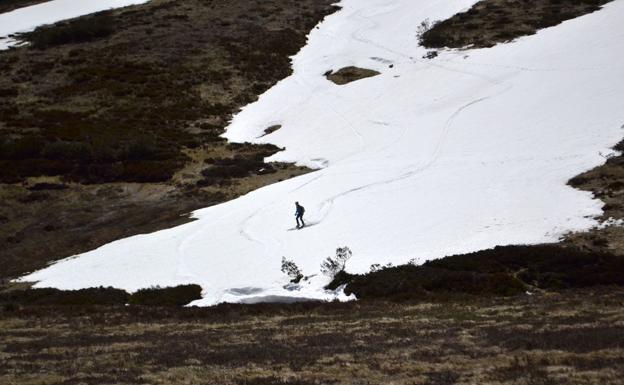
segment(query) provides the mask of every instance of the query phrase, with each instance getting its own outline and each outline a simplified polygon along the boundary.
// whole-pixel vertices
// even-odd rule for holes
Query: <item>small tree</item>
[[[424,20],[418,25],[416,32],[416,37],[417,37],[419,41],[421,41],[424,34],[432,28],[432,24],[428,18]]]
[[[332,278],[336,276],[340,272],[344,270],[346,262],[351,258],[352,254],[351,250],[345,246],[346,247],[336,249],[336,253],[335,257],[328,257],[321,265],[321,272],[326,275]]]
[[[292,261],[288,260],[284,257],[282,257],[281,271],[290,277],[292,283],[297,283],[303,278],[303,274],[297,265]]]

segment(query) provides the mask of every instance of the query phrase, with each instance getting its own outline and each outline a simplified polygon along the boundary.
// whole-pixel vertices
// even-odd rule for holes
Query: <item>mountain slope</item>
[[[419,21],[444,19],[472,5],[474,1],[343,1],[343,10],[327,18],[310,36],[308,45],[293,58],[294,72],[236,115],[225,136],[231,141],[273,143],[286,149],[268,158],[274,161],[295,161],[318,171],[257,190],[235,200],[195,212],[196,221],[176,228],[120,240],[23,278],[42,287],[76,288],[111,284],[131,291],[145,286],[199,283],[205,298],[196,304],[207,305],[222,301],[254,301],[285,298],[334,298],[321,289],[328,279],[317,274],[321,261],[338,246],[349,245],[355,253],[346,270],[363,273],[372,263],[404,263],[414,258],[420,262],[446,255],[464,253],[504,244],[554,242],[567,231],[588,229],[597,223],[591,218],[601,214],[601,202],[565,184],[572,177],[605,161],[602,154],[621,139],[624,119],[624,66],[618,58],[624,47],[623,1],[616,1],[595,12],[511,43],[487,49],[442,52],[434,59],[422,59],[427,50],[418,46],[415,31]],[[382,74],[338,87],[322,75],[350,65],[375,70]],[[278,271],[282,255],[292,259],[312,278],[299,287],[284,289],[287,279]],[[294,225],[293,204],[298,199],[305,207],[309,228],[299,231],[286,231]],[[282,128],[264,136],[265,129],[278,125]]]

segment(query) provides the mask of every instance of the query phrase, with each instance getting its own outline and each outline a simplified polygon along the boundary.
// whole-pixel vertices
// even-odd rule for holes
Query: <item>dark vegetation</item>
[[[0,293],[0,304],[7,308],[19,305],[58,306],[81,306],[104,305],[123,305],[128,302],[129,294],[123,290],[111,288],[100,287],[77,290],[61,290],[52,288],[24,289],[7,290]]]
[[[612,154],[603,165],[576,176],[569,181],[569,185],[575,188],[591,192],[597,198],[604,202],[602,220],[615,220],[624,218],[624,156]],[[563,242],[586,251],[593,252],[607,251],[621,255],[624,254],[624,226],[605,226],[586,232],[569,234]],[[624,140],[613,148],[621,153],[624,149]]]
[[[76,290],[60,290],[52,288],[20,289],[11,289],[0,292],[0,305],[13,308],[17,306],[31,305],[44,306],[74,306],[115,305],[122,306],[128,303],[132,305],[157,306],[182,306],[201,298],[201,287],[197,285],[182,285],[163,288],[157,287],[142,289],[132,294],[120,289],[102,287]]]
[[[45,2],[50,0],[0,0],[0,13],[4,13],[9,12],[16,9],[33,5]]]
[[[34,175],[61,176],[67,180],[85,183],[132,182],[165,182],[190,159],[181,150],[208,144],[225,146],[219,136],[232,113],[291,72],[289,59],[305,42],[305,35],[317,21],[335,9],[321,3],[314,6],[293,1],[289,5],[266,2],[260,7],[240,1],[231,4],[220,0],[186,2],[166,1],[123,10],[103,12],[50,26],[46,26],[20,36],[31,42],[32,47],[0,53],[0,68],[5,75],[0,82],[0,130],[3,134],[0,155],[0,183],[16,183]]]
[[[459,13],[448,19],[428,25],[425,23],[419,37],[421,45],[430,48],[439,48],[490,47],[496,44],[512,40],[518,37],[535,34],[538,30],[556,25],[566,20],[574,18],[596,11],[611,0],[541,0],[537,1],[527,0],[482,0],[467,11]]]
[[[139,290],[131,295],[128,303],[135,305],[160,306],[182,306],[201,298],[201,294],[202,288],[198,285],[181,285],[176,287],[162,288],[158,287],[143,289]]]
[[[0,52],[0,172],[0,263],[7,268],[0,271],[0,281],[46,266],[49,261],[86,251],[122,237],[158,230],[188,221],[184,213],[227,200],[261,187],[308,171],[303,168],[285,164],[264,164],[263,158],[279,150],[276,146],[230,145],[219,137],[232,114],[291,72],[289,57],[305,44],[306,35],[324,16],[337,10],[330,0],[295,0],[252,2],[244,0],[160,0],[58,23],[20,36],[32,43],[28,46]]]
[[[0,350],[3,360],[0,370],[0,383],[95,384],[302,384],[346,384],[391,383],[399,385],[429,384],[489,383],[514,385],[545,384],[583,385],[590,383],[619,384],[624,373],[621,363],[624,358],[622,290],[619,286],[579,290],[567,290],[555,295],[537,293],[533,296],[464,298],[460,301],[442,299],[429,302],[409,301],[402,304],[374,300],[345,303],[316,303],[236,305],[226,304],[210,308],[192,308],[137,306],[60,306],[18,305],[0,308]]]
[[[350,275],[342,271],[330,285],[331,289],[348,282],[345,293],[353,293],[359,298],[383,298],[387,299],[424,298],[435,293],[511,296],[523,293],[527,290],[556,290],[568,288],[579,288],[603,285],[615,285],[624,286],[624,257],[603,252],[591,252],[558,245],[538,245],[534,246],[508,246],[429,261],[419,266],[409,264],[395,267],[388,267],[362,275]]]
[[[58,45],[87,42],[104,38],[113,34],[116,29],[115,22],[115,18],[105,11],[66,22],[59,23],[52,27],[45,26],[38,28],[33,32],[28,34],[27,37],[35,48],[42,49]]]
[[[207,158],[204,162],[209,166],[202,170],[201,174],[204,178],[197,183],[202,186],[217,185],[223,185],[229,183],[231,179],[243,178],[252,175],[264,175],[276,172],[275,164],[268,164],[264,162],[264,158],[269,156],[275,152],[275,146],[269,144],[253,146],[254,151],[246,153],[243,148],[236,156],[225,158]],[[235,149],[247,146],[246,144],[230,144],[228,147]]]

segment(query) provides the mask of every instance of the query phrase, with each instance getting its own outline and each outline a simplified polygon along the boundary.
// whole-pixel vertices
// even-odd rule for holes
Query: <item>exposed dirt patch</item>
[[[345,67],[335,72],[329,70],[325,75],[327,79],[338,85],[344,85],[358,80],[375,76],[379,75],[380,73],[376,71],[352,66],[348,66],[350,67]]]
[[[0,207],[0,261],[6,268],[0,274],[5,279],[43,267],[49,261],[85,251],[120,238],[173,226],[189,220],[182,215],[192,210],[228,200],[262,186],[309,171],[289,164],[264,164],[262,159],[281,149],[270,145],[229,144],[219,137],[232,114],[291,72],[289,57],[305,44],[307,32],[325,16],[337,9],[327,0],[249,2],[245,0],[154,0],[142,5],[105,12],[45,27],[24,35],[33,46],[0,52],[0,192],[3,203]]]
[[[264,134],[261,136],[265,136],[277,131],[277,130],[281,129],[282,126],[280,125],[274,125],[269,127],[264,130]]]
[[[602,221],[616,221],[624,219],[624,156],[609,156],[605,164],[574,177],[568,182],[572,187],[592,192],[594,196],[604,202]],[[611,226],[607,222],[605,226],[586,232],[569,234],[563,242],[591,251],[608,251],[620,255],[624,255],[624,226],[615,222]],[[620,152],[624,150],[624,140],[613,148]]]
[[[431,48],[457,48],[472,47],[476,48],[491,47],[498,43],[507,42],[519,37],[535,34],[538,30],[556,25],[564,21],[596,11],[611,0],[484,0],[477,3],[468,11],[459,13],[448,19],[430,24],[426,23],[420,26],[420,42],[423,46]]]
[[[368,383],[419,384],[619,384],[624,373],[621,363],[624,358],[624,311],[621,288],[606,288],[499,299],[470,298],[398,303],[364,301],[356,303],[305,303],[290,305],[221,305],[213,308],[87,307],[4,306],[0,311],[0,383],[168,384],[175,383],[217,384],[364,384]]]

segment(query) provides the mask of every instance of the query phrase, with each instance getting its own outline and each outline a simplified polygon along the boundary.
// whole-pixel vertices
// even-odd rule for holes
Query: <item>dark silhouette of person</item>
[[[303,221],[303,217],[305,210],[305,208],[298,203],[300,202],[295,202],[296,207],[295,218],[296,216],[297,225],[297,229],[301,228],[305,226],[305,222]]]

